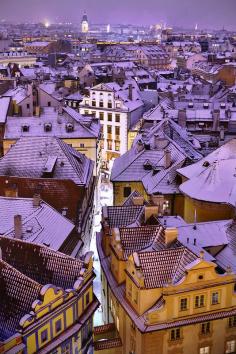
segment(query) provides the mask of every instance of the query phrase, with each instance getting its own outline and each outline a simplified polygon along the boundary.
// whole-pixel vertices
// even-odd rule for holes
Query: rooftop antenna
[[[193,229],[196,230],[197,228],[197,224],[196,226],[197,220],[197,212],[195,207],[194,216],[194,224]]]

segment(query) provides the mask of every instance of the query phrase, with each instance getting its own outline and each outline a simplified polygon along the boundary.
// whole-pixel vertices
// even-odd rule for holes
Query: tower
[[[81,27],[82,34],[83,33],[88,33],[89,29],[89,27],[88,18],[86,13],[85,12],[82,18]]]

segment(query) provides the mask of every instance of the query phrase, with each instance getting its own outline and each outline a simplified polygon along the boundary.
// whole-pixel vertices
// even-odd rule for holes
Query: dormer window
[[[73,132],[74,131],[74,127],[73,124],[69,123],[67,123],[66,126],[66,131],[69,132]]]
[[[189,102],[188,105],[189,108],[193,108],[194,104],[193,106],[193,102]]]
[[[209,107],[209,103],[204,103],[203,106],[204,109],[208,109]]]
[[[52,129],[52,124],[50,123],[45,123],[44,126],[44,131],[46,132],[50,132]]]
[[[23,125],[22,128],[22,132],[29,132],[29,125]]]
[[[221,109],[225,109],[226,108],[226,104],[225,103],[221,103],[220,106]]]

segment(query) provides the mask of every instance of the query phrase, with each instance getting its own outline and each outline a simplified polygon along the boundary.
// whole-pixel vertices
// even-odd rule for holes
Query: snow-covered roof
[[[7,115],[10,103],[10,97],[0,97],[0,123],[5,123],[7,118]]]

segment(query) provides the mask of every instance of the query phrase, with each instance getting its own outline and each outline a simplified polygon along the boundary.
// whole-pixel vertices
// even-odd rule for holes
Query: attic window
[[[33,229],[33,227],[32,226],[28,226],[26,230],[27,233],[31,233]]]
[[[209,107],[209,103],[204,103],[203,106],[204,109],[208,109]]]
[[[194,104],[193,106],[193,102],[189,102],[188,105],[189,108],[193,108]]]
[[[52,124],[50,123],[45,123],[44,126],[44,131],[46,132],[50,132],[52,129]]]
[[[144,165],[144,170],[151,170],[152,169],[152,165],[149,160],[147,160],[145,161],[143,167]]]
[[[74,127],[73,124],[69,123],[67,123],[66,126],[66,131],[69,132],[73,132],[74,131]]]
[[[23,125],[22,128],[22,132],[29,132],[29,125]]]
[[[205,167],[209,167],[210,165],[211,164],[207,161],[205,161],[202,166]]]
[[[221,102],[220,107],[224,109],[225,107],[226,109],[226,104],[224,103],[222,103]]]

